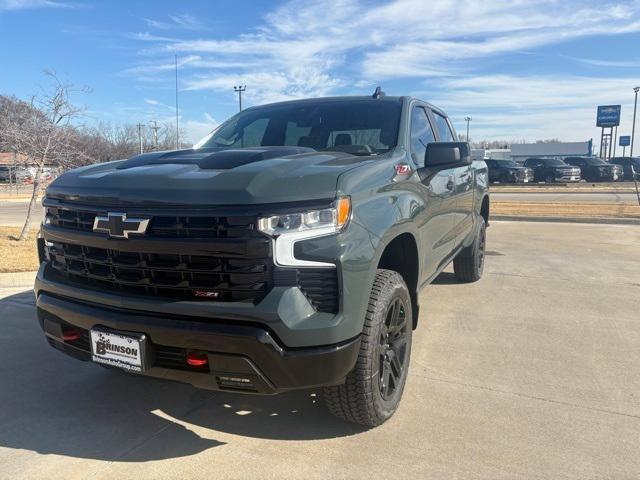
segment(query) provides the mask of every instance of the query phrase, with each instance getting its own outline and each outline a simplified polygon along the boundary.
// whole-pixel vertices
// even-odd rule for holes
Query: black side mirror
[[[428,143],[426,149],[424,163],[425,168],[437,169],[450,168],[469,165],[471,164],[471,150],[468,142],[441,142],[439,143]]]

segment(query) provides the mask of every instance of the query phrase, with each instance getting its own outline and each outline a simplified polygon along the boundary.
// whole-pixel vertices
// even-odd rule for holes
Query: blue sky
[[[173,56],[177,54],[180,67],[180,119],[192,142],[237,111],[237,100],[232,86],[246,83],[245,105],[302,97],[371,93],[379,83],[389,95],[415,95],[446,109],[460,132],[464,131],[464,116],[471,115],[471,139],[528,139],[599,140],[599,130],[594,127],[597,104],[622,104],[621,134],[630,133],[634,86],[640,85],[640,0],[490,0],[401,0],[378,2],[352,0],[256,1],[166,1],[0,0],[0,92],[27,98],[46,82],[41,71],[49,69],[78,86],[89,86],[92,92],[76,97],[76,102],[87,107],[86,122],[141,123],[173,120],[174,87]]]

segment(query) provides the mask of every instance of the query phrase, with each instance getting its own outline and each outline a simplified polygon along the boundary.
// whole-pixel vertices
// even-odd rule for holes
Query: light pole
[[[470,122],[472,119],[473,118],[468,116],[463,119],[466,121],[466,142],[469,142],[469,128]]]
[[[234,86],[234,92],[238,93],[239,101],[239,111],[242,111],[242,94],[245,90],[246,92],[246,85],[242,86]]]
[[[640,86],[638,86],[633,89],[635,93],[634,110],[633,118],[632,133],[630,151],[630,157],[633,157],[634,141],[635,135],[636,113],[637,109],[638,93],[640,90]]]

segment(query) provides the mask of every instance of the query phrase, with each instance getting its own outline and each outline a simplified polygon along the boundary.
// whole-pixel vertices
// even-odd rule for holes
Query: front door
[[[420,175],[421,181],[418,187],[425,202],[425,208],[417,217],[421,245],[425,252],[429,252],[423,259],[421,283],[431,277],[448,257],[454,245],[455,180],[452,169],[448,169],[426,175]],[[419,170],[424,167],[424,161],[427,144],[436,141],[435,136],[425,109],[419,105],[412,108],[410,131],[410,143],[411,155]]]

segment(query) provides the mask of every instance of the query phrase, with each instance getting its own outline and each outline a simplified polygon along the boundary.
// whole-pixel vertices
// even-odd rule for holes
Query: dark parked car
[[[534,181],[534,173],[532,169],[520,166],[511,160],[486,159],[485,162],[488,168],[490,182],[513,183],[526,183]]]
[[[622,180],[623,172],[620,166],[608,163],[597,157],[568,157],[563,160],[568,164],[580,168],[582,178],[589,182],[610,181],[617,181]]]
[[[11,178],[12,178],[11,169],[9,166],[4,165],[0,165],[0,183],[6,183],[10,182]]]
[[[84,167],[64,173],[49,185],[43,203],[46,213],[38,243],[41,263],[35,284],[38,319],[51,346],[75,358],[154,377],[186,382],[201,388],[259,394],[267,394],[323,386],[326,406],[337,417],[372,427],[390,418],[398,407],[409,368],[412,332],[419,322],[418,307],[419,291],[452,262],[455,276],[462,282],[474,282],[482,276],[489,209],[487,169],[484,162],[471,160],[469,144],[459,142],[446,114],[435,106],[411,97],[383,97],[378,90],[374,96],[300,100],[249,108],[229,119],[193,149],[142,154],[129,159]]]
[[[635,179],[640,179],[640,157],[613,157],[610,162],[613,164],[616,164],[622,167],[624,172],[624,180],[633,180],[635,175]]]
[[[543,181],[547,183],[560,182],[579,182],[581,179],[581,173],[580,168],[569,165],[560,159],[540,158],[529,158],[524,162],[524,166],[534,170],[534,181]]]

